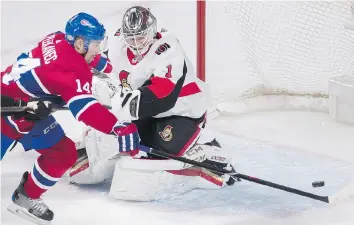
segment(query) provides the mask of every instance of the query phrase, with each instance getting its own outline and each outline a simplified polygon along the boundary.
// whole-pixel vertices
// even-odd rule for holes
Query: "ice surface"
[[[132,224],[153,223],[158,225],[197,224],[220,224],[224,225],[243,224],[313,224],[317,223],[326,224],[353,224],[354,198],[331,205],[292,194],[244,181],[233,186],[219,190],[196,190],[184,195],[163,201],[143,203],[113,200],[108,197],[109,184],[76,186],[69,184],[67,180],[63,179],[52,189],[44,195],[45,202],[55,211],[55,219],[53,224]],[[229,155],[233,156],[233,163],[239,172],[315,193],[321,195],[330,195],[335,193],[353,179],[354,173],[354,162],[349,159],[352,145],[347,132],[354,132],[352,127],[330,121],[326,116],[317,113],[289,112],[264,112],[241,117],[220,117],[211,122],[210,126]],[[6,155],[1,166],[1,221],[3,225],[18,224],[30,224],[7,211],[6,206],[11,202],[10,197],[13,190],[18,184],[23,171],[31,169],[33,162],[38,154],[34,152],[23,153],[20,147]],[[78,137],[79,128],[72,129],[75,122],[66,111],[54,114],[62,124],[70,137]],[[313,189],[311,183],[316,180],[325,180],[325,187]],[[342,140],[341,149],[331,149],[337,140]],[[308,130],[308,126],[312,127],[312,138],[303,130]],[[334,156],[347,152],[347,159]],[[312,151],[309,147],[319,145],[320,149]],[[331,125],[325,129],[318,125],[323,123]],[[337,136],[333,136],[332,129],[336,130]],[[280,120],[285,116],[289,120]],[[302,123],[307,119],[307,125]],[[297,137],[290,137],[296,133]],[[269,124],[273,124],[270,130]]]

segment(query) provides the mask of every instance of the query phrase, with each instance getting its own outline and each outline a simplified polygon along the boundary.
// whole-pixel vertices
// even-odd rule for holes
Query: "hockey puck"
[[[325,182],[323,181],[314,181],[313,183],[312,181],[312,186],[315,188],[319,187],[323,187],[325,184]]]

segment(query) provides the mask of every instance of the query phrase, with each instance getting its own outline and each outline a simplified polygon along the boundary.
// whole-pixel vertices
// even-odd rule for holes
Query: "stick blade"
[[[350,198],[354,197],[354,180],[347,185],[341,189],[341,190],[334,194],[330,196],[329,197],[329,203],[334,204],[332,203],[336,203],[347,200]]]

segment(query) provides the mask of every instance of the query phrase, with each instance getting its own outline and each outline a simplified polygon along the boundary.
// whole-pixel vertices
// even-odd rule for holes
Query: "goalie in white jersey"
[[[220,146],[215,139],[202,142],[200,137],[205,127],[208,102],[208,91],[205,83],[197,78],[192,64],[186,55],[177,38],[167,31],[157,32],[157,20],[147,8],[135,6],[128,9],[123,17],[122,26],[109,41],[109,58],[113,67],[113,73],[109,75],[109,87],[114,90],[107,91],[107,88],[96,88],[96,97],[105,103],[111,103],[114,112],[128,121],[132,121],[137,125],[142,145],[150,147],[176,155],[199,161],[209,160],[224,167],[230,165],[230,159],[221,155]],[[232,185],[234,180],[226,175],[213,173],[204,169],[183,165],[172,160],[164,160],[152,155],[148,155],[138,151],[130,152],[130,157],[117,156],[112,160],[115,138],[89,128],[84,134],[84,146],[78,147],[80,159],[70,172],[70,180],[75,183],[98,183],[113,176],[110,195],[119,199],[146,201],[159,199],[186,192],[196,188],[219,188],[227,184]],[[126,140],[124,144],[129,145],[129,140]],[[139,186],[143,183],[144,187]]]

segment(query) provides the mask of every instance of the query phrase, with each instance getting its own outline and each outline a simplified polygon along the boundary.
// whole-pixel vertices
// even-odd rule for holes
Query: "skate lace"
[[[46,204],[41,200],[43,199],[30,199],[30,204],[32,208],[41,214],[45,214],[44,213],[48,208]]]

